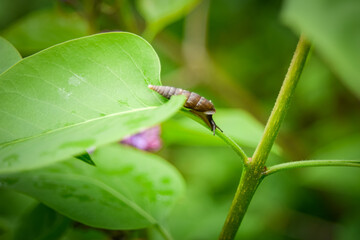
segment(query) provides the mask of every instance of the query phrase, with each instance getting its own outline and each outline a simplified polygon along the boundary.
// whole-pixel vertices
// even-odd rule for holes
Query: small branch
[[[284,163],[276,165],[270,167],[264,172],[264,176],[267,176],[277,172],[291,169],[295,168],[312,167],[334,166],[345,166],[356,167],[360,167],[360,160],[305,160],[303,161],[297,161]]]
[[[246,165],[248,162],[248,158],[246,154],[238,144],[232,139],[223,132],[222,132],[217,129],[216,131],[216,135],[218,136],[226,143],[231,147],[232,147],[235,152],[240,156],[242,160],[244,165]]]
[[[241,147],[232,139],[223,132],[222,132],[217,129],[216,130],[216,135],[218,136],[235,151],[240,157],[241,158],[244,165],[247,164],[248,160],[248,157]],[[184,109],[182,109],[182,113],[191,118],[205,127],[211,131],[211,130],[207,124],[198,116],[192,113],[188,110]]]

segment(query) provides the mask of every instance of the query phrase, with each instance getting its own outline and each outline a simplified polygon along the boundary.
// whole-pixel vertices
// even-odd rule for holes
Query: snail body
[[[169,86],[161,86],[149,85],[148,87],[168,99],[170,99],[174,95],[182,95],[186,96],[186,101],[184,107],[191,109],[191,113],[192,112],[197,115],[201,118],[210,126],[212,130],[214,135],[217,127],[220,131],[222,131],[215,123],[212,118],[212,116],[216,111],[214,106],[212,102],[196,93],[181,89],[182,88],[177,88]]]

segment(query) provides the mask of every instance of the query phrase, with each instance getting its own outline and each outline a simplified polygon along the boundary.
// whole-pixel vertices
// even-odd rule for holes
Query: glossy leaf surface
[[[173,115],[183,104],[184,100],[182,96],[174,98],[162,106],[163,100],[154,92],[147,88],[148,84],[160,85],[160,67],[157,55],[148,43],[138,36],[127,33],[106,33],[70,41],[48,49],[23,60],[0,76],[0,109],[2,116],[0,123],[0,172],[5,172],[36,168],[85,152],[88,148],[101,145],[115,141],[158,123]]]

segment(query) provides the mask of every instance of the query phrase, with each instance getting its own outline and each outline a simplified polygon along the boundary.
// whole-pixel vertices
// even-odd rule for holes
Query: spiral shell
[[[169,99],[170,99],[171,96],[176,95],[182,95],[186,96],[186,101],[184,107],[195,110],[195,111],[202,112],[208,115],[212,115],[216,112],[215,108],[212,102],[203,97],[196,93],[181,89],[182,88],[177,88],[169,86],[159,86],[149,85],[148,87],[153,90],[157,92],[161,95]]]
[[[181,89],[182,88],[177,88],[169,86],[160,86],[148,85],[149,88],[157,92],[161,95],[169,99],[174,95],[182,95],[186,96],[186,101],[184,107],[191,109],[191,112],[200,117],[212,130],[214,136],[217,127],[222,133],[222,130],[217,126],[212,117],[212,116],[216,111],[214,106],[212,102],[203,97],[196,93]]]

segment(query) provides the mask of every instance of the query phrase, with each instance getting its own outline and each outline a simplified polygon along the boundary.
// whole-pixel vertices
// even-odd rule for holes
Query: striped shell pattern
[[[176,95],[182,95],[186,96],[187,99],[185,103],[184,107],[195,110],[195,111],[202,112],[208,115],[211,115],[215,113],[215,108],[212,102],[203,97],[196,93],[181,89],[182,88],[177,88],[169,86],[159,86],[149,85],[148,87],[153,90],[157,92],[161,95],[169,99],[170,99],[171,96]]]

